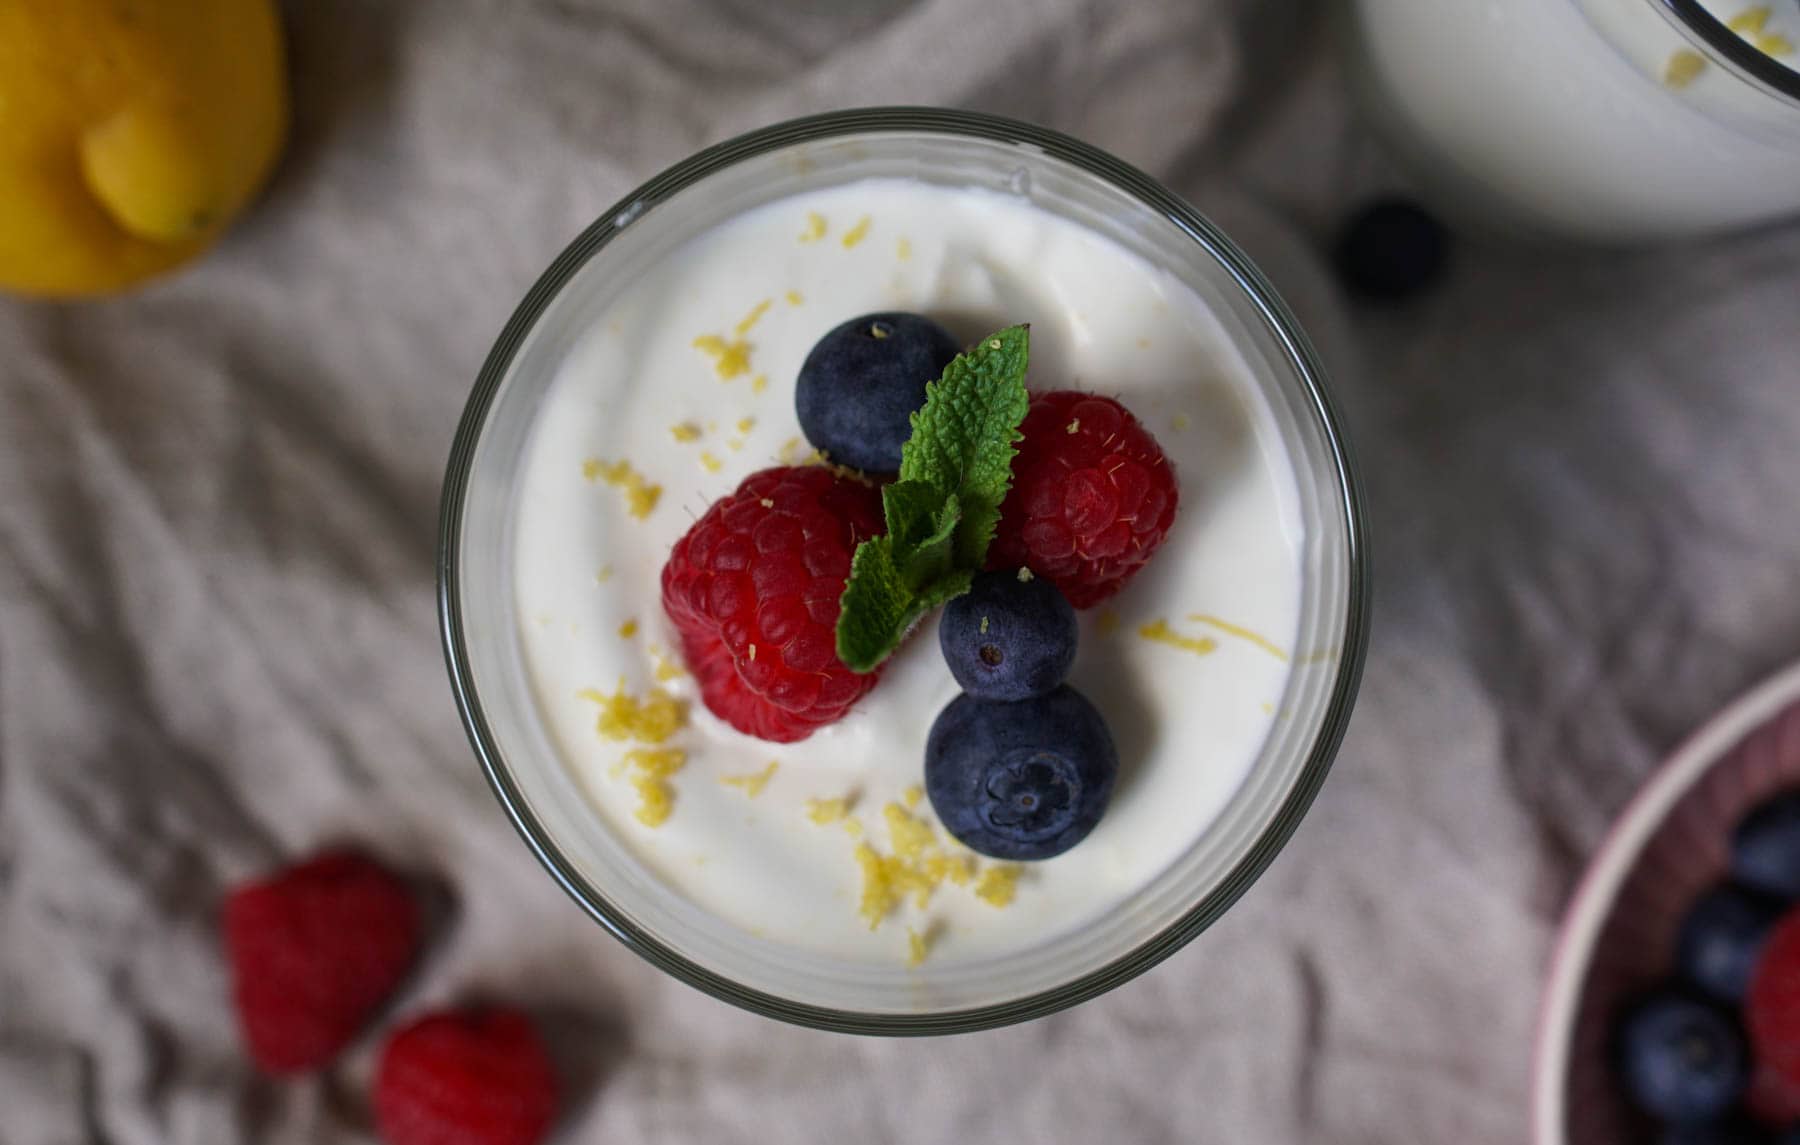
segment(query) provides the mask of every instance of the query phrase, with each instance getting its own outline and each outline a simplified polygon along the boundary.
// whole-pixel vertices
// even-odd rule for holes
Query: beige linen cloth
[[[1511,1143],[1523,1140],[1533,1010],[1554,921],[1585,855],[1656,758],[1719,703],[1800,650],[1800,227],[1644,255],[1466,247],[1447,287],[1400,311],[1359,310],[1336,293],[1316,253],[1332,219],[1390,176],[1346,106],[1321,5],[1287,0],[414,0],[298,0],[288,9],[297,107],[293,142],[266,198],[204,263],[132,297],[78,307],[0,301],[0,1135],[8,1145],[366,1142],[370,1036],[322,1079],[278,1084],[257,1078],[237,1048],[215,935],[220,888],[332,839],[360,839],[407,868],[439,874],[456,908],[397,1014],[480,995],[521,1000],[544,1016],[572,1090],[563,1141],[721,1143]],[[1290,847],[1228,918],[1155,971],[1090,1005],[1020,1028],[931,1042],[854,1039],[784,1027],[722,1005],[656,973],[594,927],[534,864],[484,786],[452,708],[434,626],[433,545],[439,480],[458,411],[491,340],[530,282],[573,234],[635,183],[704,144],[767,121],[832,107],[895,101],[972,107],[1034,119],[1112,149],[1197,200],[1263,261],[1328,354],[1368,475],[1376,535],[1377,631],[1359,712],[1332,780]]]

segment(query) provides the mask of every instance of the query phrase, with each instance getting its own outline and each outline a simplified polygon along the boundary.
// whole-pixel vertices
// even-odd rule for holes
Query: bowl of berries
[[[886,1034],[946,1033],[1032,1018],[1105,991],[1177,950],[1235,901],[1291,834],[1324,779],[1351,710],[1366,642],[1368,586],[1357,481],[1316,359],[1292,316],[1244,255],[1190,206],[1101,151],[1021,123],[930,109],[866,109],[777,125],[703,151],[638,188],[574,241],[521,303],[483,367],[453,446],[441,517],[438,599],[451,681],[476,757],[528,846],[583,909],[637,953],[690,984],[762,1014],[833,1029]]]
[[[1731,704],[1677,750],[1629,805],[1585,873],[1564,919],[1540,1016],[1533,1081],[1534,1136],[1539,1145],[1657,1142],[1672,1145],[1787,1145],[1800,1139],[1800,666],[1796,664]]]

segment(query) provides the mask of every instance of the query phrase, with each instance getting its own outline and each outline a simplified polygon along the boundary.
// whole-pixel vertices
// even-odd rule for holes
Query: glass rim
[[[705,148],[630,191],[578,235],[542,273],[509,318],[481,368],[453,440],[441,501],[436,565],[440,634],[454,698],[470,744],[498,801],[527,846],[562,889],[597,923],[650,964],[719,1000],[789,1023],[836,1032],[898,1036],[942,1035],[987,1029],[1041,1017],[1102,994],[1161,962],[1217,920],[1263,872],[1293,833],[1325,780],[1350,718],[1367,648],[1371,607],[1363,488],[1316,352],[1283,301],[1246,256],[1191,205],[1140,170],[1071,137],[1023,122],[981,113],[924,107],[895,106],[834,111],[780,122]],[[794,1001],[743,985],[685,957],[637,926],[576,870],[528,806],[488,725],[472,670],[463,624],[460,558],[463,510],[475,452],[495,397],[522,343],[560,291],[622,228],[650,209],[708,176],[750,158],[789,146],[849,135],[922,132],[1029,146],[1108,182],[1163,216],[1211,255],[1249,298],[1301,383],[1337,476],[1335,504],[1345,515],[1347,603],[1343,640],[1325,713],[1297,777],[1248,851],[1214,888],[1168,926],[1103,967],[1041,992],[990,1005],[927,1013],[858,1012]]]
[[[1699,38],[1703,45],[1721,56],[1736,69],[1800,105],[1800,72],[1758,49],[1731,29],[1697,0],[1650,0],[1665,10],[1672,18]]]

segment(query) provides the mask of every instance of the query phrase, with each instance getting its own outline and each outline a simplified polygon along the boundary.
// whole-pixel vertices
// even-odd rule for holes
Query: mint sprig
[[[1011,468],[1029,399],[1024,383],[1029,351],[1028,327],[1019,324],[990,335],[952,361],[938,380],[927,385],[925,404],[911,416],[912,434],[903,448],[899,479],[882,490],[887,534],[860,543],[842,599],[836,634],[837,656],[856,673],[871,672],[895,650],[913,624],[929,610],[965,592],[985,559],[1011,479]]]

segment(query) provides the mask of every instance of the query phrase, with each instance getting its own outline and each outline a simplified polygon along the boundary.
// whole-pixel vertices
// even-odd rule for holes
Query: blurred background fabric
[[[407,0],[304,0],[287,8],[297,116],[291,146],[266,197],[206,260],[129,298],[79,306],[0,301],[0,1132],[7,1145],[365,1142],[374,1035],[315,1081],[261,1081],[238,1049],[216,935],[221,888],[328,841],[353,839],[450,887],[455,909],[397,1014],[476,995],[522,1000],[543,1017],[570,1083],[569,1142],[773,1142],[1514,1143],[1526,1137],[1527,1074],[1539,984],[1555,922],[1585,856],[1654,761],[1719,704],[1800,650],[1800,226],[1644,254],[1464,243],[1447,285],[1405,308],[1364,310],[1339,294],[1318,252],[1345,211],[1397,178],[1348,104],[1323,4],[1294,0]],[[968,107],[1036,120],[1117,152],[1195,200],[1263,263],[1326,353],[1367,475],[1375,536],[1377,631],[1357,716],[1331,781],[1289,848],[1225,920],[1156,970],[1094,1003],[1018,1028],[931,1042],[854,1039],[784,1027],[727,1007],[660,975],[594,927],[535,865],[484,786],[451,705],[434,622],[433,553],[439,480],[462,403],[493,337],[537,273],[578,230],[637,182],[703,145],[773,120],[828,108],[898,101]]]

